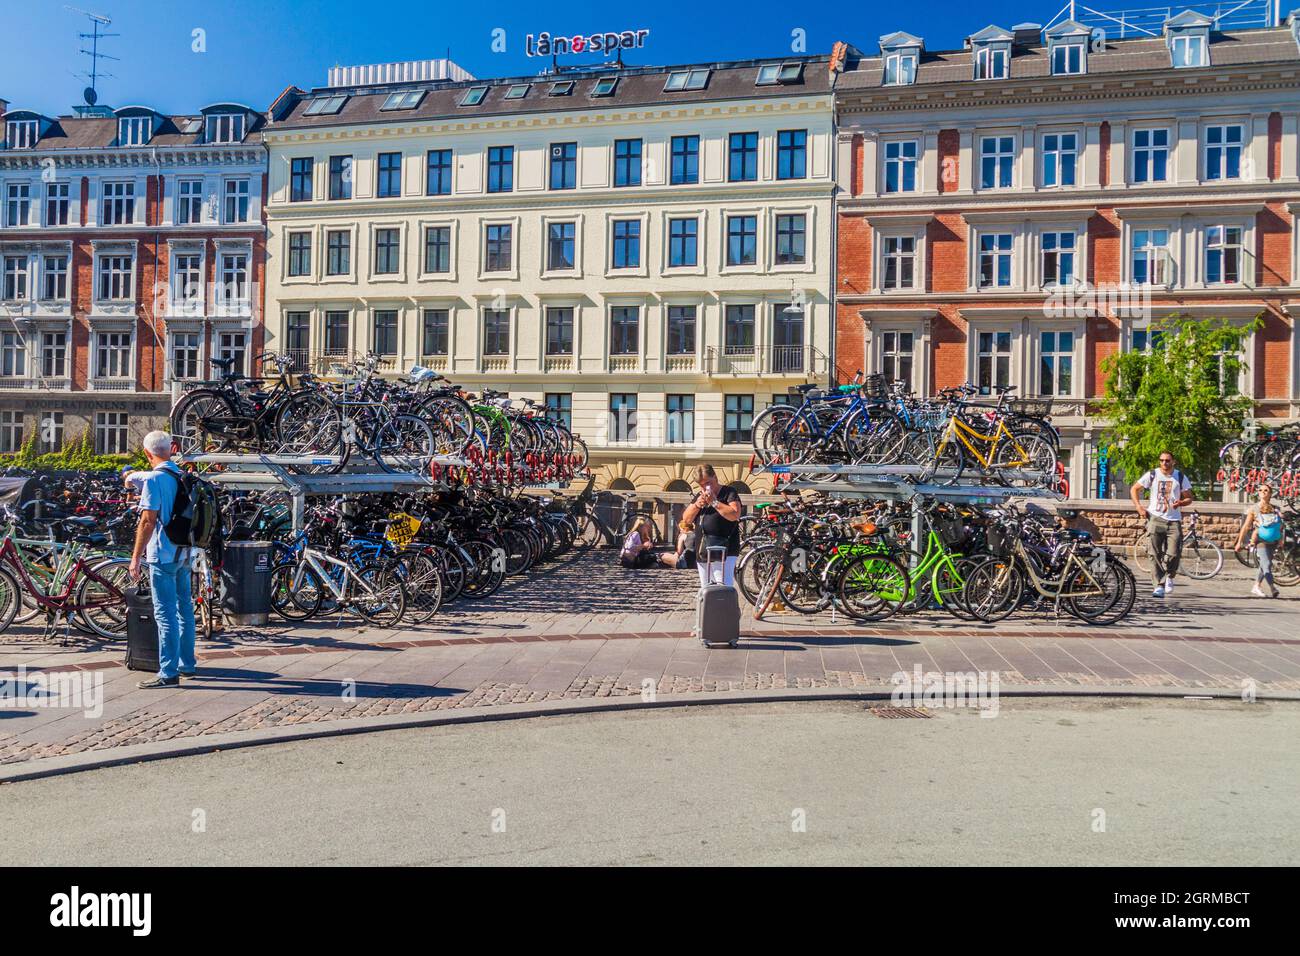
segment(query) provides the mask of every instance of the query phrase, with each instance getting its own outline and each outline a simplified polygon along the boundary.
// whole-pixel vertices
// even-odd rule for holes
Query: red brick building
[[[837,85],[839,186],[835,364],[840,381],[860,368],[908,380],[919,394],[965,382],[1015,385],[1020,396],[1052,398],[1075,493],[1095,494],[1100,421],[1091,402],[1105,389],[1100,362],[1116,350],[1151,347],[1150,323],[1171,314],[1224,317],[1243,324],[1263,319],[1247,345],[1249,370],[1235,386],[1254,398],[1261,419],[1289,419],[1300,414],[1295,316],[1300,310],[1297,227],[1300,210],[1300,34],[1294,14],[1285,27],[1220,33],[1197,14],[1184,13],[1166,23],[1165,36],[1107,41],[1079,23],[984,28],[959,51],[927,52],[922,39],[899,33],[881,38],[878,57],[846,51]]]
[[[147,107],[79,107],[72,116],[49,117],[26,109],[4,111],[0,147],[0,453],[15,450],[34,430],[51,451],[89,431],[101,453],[131,450],[147,430],[164,425],[175,392],[209,374],[208,359],[224,355],[239,355],[247,369],[259,349],[264,243],[265,151],[261,144],[262,114],[237,104],[217,104],[187,116],[166,116]]]

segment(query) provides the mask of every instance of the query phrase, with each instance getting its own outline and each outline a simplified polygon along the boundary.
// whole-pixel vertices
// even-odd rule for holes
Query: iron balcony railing
[[[809,376],[822,374],[828,371],[828,357],[817,348],[807,345],[745,346],[740,344],[720,347],[707,347],[705,358],[705,370],[707,374],[736,375],[786,375]]]

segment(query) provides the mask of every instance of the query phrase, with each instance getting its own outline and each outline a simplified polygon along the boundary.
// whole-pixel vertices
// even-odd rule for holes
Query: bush
[[[0,456],[0,467],[13,467],[41,471],[116,471],[125,466],[136,468],[147,468],[147,462],[141,450],[131,454],[100,455],[95,453],[92,439],[89,431],[84,432],[79,438],[65,444],[64,448],[57,452],[41,453],[39,449],[39,434],[34,431],[16,453]]]

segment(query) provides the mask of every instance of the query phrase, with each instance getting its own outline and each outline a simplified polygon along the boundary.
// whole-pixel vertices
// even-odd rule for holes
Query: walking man
[[[151,467],[151,471],[128,473],[125,478],[126,485],[140,488],[140,515],[129,570],[132,581],[138,582],[147,568],[159,641],[159,671],[156,678],[138,683],[139,688],[177,687],[181,677],[192,677],[196,672],[194,607],[191,592],[190,549],[173,543],[165,532],[182,486],[182,473],[172,461],[173,439],[168,433],[156,430],[147,434],[143,441],[143,451]]]
[[[740,548],[739,521],[742,507],[739,494],[733,487],[721,485],[711,464],[701,464],[696,470],[696,482],[701,490],[683,513],[682,523],[698,523],[703,541],[702,557],[697,565],[702,588],[712,582],[734,587],[734,571]],[[725,549],[725,561],[721,567],[708,565],[708,549]]]
[[[1159,467],[1148,472],[1132,485],[1130,491],[1131,499],[1139,515],[1147,521],[1147,529],[1152,555],[1153,597],[1172,596],[1182,546],[1181,509],[1192,502],[1191,483],[1176,467],[1174,456],[1168,451],[1162,451],[1159,457]],[[1146,506],[1141,503],[1141,493],[1145,490],[1149,493]]]

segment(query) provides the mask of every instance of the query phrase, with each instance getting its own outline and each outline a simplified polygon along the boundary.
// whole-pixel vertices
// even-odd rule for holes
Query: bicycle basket
[[[887,384],[883,375],[878,373],[874,373],[867,376],[863,388],[863,393],[867,398],[884,400],[887,396]]]
[[[989,552],[996,557],[1003,558],[1008,557],[1012,550],[1012,540],[1011,536],[1003,525],[995,523],[987,527],[986,540]]]
[[[949,547],[958,547],[965,542],[969,534],[968,528],[960,517],[954,516],[941,516],[936,519],[936,530],[942,542]]]

